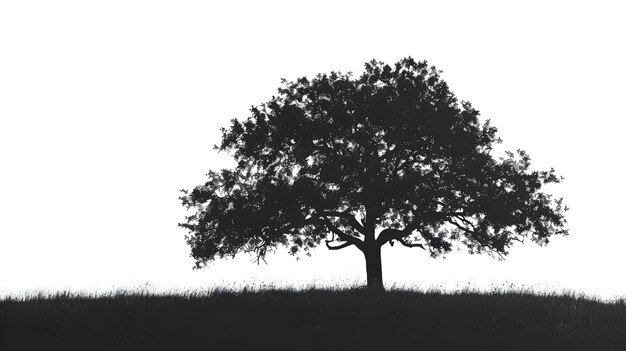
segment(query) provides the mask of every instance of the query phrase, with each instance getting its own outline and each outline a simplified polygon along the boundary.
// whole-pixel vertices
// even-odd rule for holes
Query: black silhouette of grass
[[[158,295],[143,293],[113,293],[103,296],[84,296],[67,293],[20,298],[7,298],[0,302],[0,349],[71,349],[94,350],[145,349],[242,350],[347,350],[352,349],[409,350],[626,350],[626,304],[623,300],[609,303],[573,295],[537,295],[525,292],[504,292],[482,293],[467,291],[449,294],[434,291],[424,292],[396,290],[375,294],[359,289],[339,290],[321,289],[299,290],[279,289],[252,291],[215,291],[206,294]]]

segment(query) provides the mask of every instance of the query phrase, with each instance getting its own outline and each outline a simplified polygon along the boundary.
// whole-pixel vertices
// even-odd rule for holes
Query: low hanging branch
[[[332,246],[329,244],[333,241],[329,240],[326,240],[326,245],[329,250],[339,250],[356,244],[350,242],[346,242],[337,246]]]
[[[326,240],[326,246],[330,249],[337,250],[353,245],[357,246],[361,251],[363,248],[363,241],[355,237],[345,233],[335,226],[328,218],[324,217],[322,220],[325,225],[333,234],[333,240]],[[334,241],[334,235],[337,235],[340,240],[346,243],[339,245],[335,247],[330,246],[330,242]]]
[[[417,247],[421,248],[425,250],[425,247],[420,243],[409,243],[403,238],[399,238],[401,239],[397,239],[399,243],[400,242],[403,245],[410,248]]]

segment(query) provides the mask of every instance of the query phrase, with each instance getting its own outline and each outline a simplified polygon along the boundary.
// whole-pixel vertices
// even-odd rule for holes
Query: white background
[[[246,255],[193,273],[184,231],[176,226],[186,215],[178,199],[180,190],[200,184],[209,170],[229,166],[228,158],[211,150],[230,118],[246,119],[250,106],[262,103],[275,94],[281,78],[293,79],[333,70],[361,74],[364,62],[374,58],[391,64],[408,55],[435,65],[460,99],[469,101],[498,128],[505,150],[526,149],[536,170],[554,167],[566,181],[548,190],[566,199],[571,236],[554,239],[546,248],[530,243],[513,249],[505,261],[453,251],[446,259],[431,259],[422,250],[386,246],[383,250],[383,271],[387,286],[456,288],[470,285],[481,288],[523,286],[537,290],[569,289],[607,298],[626,295],[624,207],[624,176],[625,12],[619,1],[508,2],[440,1],[430,3],[381,1],[282,2],[130,1],[4,1],[0,3],[0,294],[62,289],[111,289],[141,286],[156,290],[252,285],[347,285],[364,283],[365,271],[363,256],[353,247],[335,253],[322,249],[297,261],[283,252],[268,256],[268,264],[255,265]]]

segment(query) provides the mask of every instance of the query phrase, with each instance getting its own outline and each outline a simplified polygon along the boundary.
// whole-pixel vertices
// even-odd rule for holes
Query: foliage
[[[493,145],[500,142],[492,125],[478,121],[479,112],[467,101],[459,101],[434,67],[407,57],[392,66],[374,60],[366,64],[364,73],[358,78],[338,72],[283,82],[276,95],[263,105],[251,107],[251,115],[243,122],[233,119],[229,128],[222,128],[222,142],[215,149],[231,153],[237,162],[236,169],[209,172],[207,182],[184,193],[180,200],[192,212],[180,226],[189,229],[188,240],[198,267],[213,259],[244,251],[256,253],[259,260],[270,249],[282,244],[288,246],[293,254],[313,248],[325,240],[329,249],[338,249],[354,245],[366,253],[370,248],[398,242],[406,246],[426,248],[434,256],[450,251],[454,242],[462,243],[472,252],[506,255],[513,242],[528,239],[545,245],[552,235],[566,235],[563,201],[540,191],[542,186],[562,180],[553,171],[530,171],[530,157],[522,149],[498,159],[491,155]]]

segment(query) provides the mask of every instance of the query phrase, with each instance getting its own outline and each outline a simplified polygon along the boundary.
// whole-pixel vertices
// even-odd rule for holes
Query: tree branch
[[[472,234],[474,235],[478,235],[477,234],[475,231],[461,225],[454,221],[450,219],[448,219],[447,222],[452,224],[458,228],[459,229]]]
[[[409,235],[415,230],[417,229],[418,225],[410,225],[402,230],[390,228],[384,229],[379,235],[376,241],[381,246],[392,240],[397,240],[399,241]]]
[[[404,238],[399,238],[401,239],[397,239],[399,243],[400,242],[403,245],[410,248],[417,247],[421,248],[425,250],[424,246],[420,243],[410,243],[406,242]]]
[[[330,244],[331,240],[326,240],[326,245],[329,250],[339,250],[352,245],[355,245],[355,243],[351,242],[344,242],[344,243],[337,246],[331,246]]]
[[[502,261],[504,258],[502,254],[507,252],[502,252],[497,249],[493,247],[492,243],[488,240],[479,240],[479,234],[476,230],[476,228],[470,221],[470,224],[474,230],[470,229],[459,224],[452,220],[447,220],[447,222],[452,224],[457,227],[457,228],[473,235],[475,240],[481,245],[487,249],[486,251],[491,254],[496,253]]]
[[[388,228],[382,231],[379,235],[377,239],[377,243],[381,246],[388,242],[393,241],[391,240],[396,240],[402,244],[402,245],[410,248],[415,247],[419,247],[425,249],[422,243],[410,243],[405,240],[405,237],[411,234],[415,228],[414,226],[410,226],[402,230],[395,229],[391,228]]]
[[[363,241],[353,236],[349,235],[345,233],[339,229],[327,218],[323,218],[322,220],[324,223],[332,233],[336,234],[339,238],[341,240],[351,244],[356,245],[359,249],[363,250]]]

